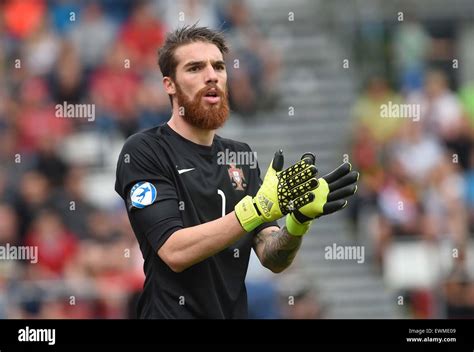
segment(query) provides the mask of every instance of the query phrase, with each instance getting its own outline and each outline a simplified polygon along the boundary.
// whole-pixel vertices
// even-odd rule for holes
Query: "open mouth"
[[[218,96],[217,91],[214,89],[210,90],[206,93],[205,97],[206,96],[208,96],[213,97]]]
[[[204,100],[212,104],[218,103],[220,99],[219,94],[218,94],[216,89],[210,89],[204,96]]]

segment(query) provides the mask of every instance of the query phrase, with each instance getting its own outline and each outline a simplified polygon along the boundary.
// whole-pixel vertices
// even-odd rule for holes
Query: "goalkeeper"
[[[346,204],[345,198],[355,193],[358,173],[350,172],[350,164],[344,164],[333,173],[318,179],[313,155],[307,153],[295,164],[284,170],[283,152],[277,152],[270,163],[262,183],[258,166],[219,162],[217,155],[232,153],[254,155],[247,144],[223,138],[216,134],[216,130],[223,125],[229,114],[226,83],[227,76],[223,54],[228,50],[221,34],[204,27],[191,26],[180,29],[169,35],[160,51],[159,63],[163,76],[163,86],[170,98],[172,115],[168,123],[133,135],[125,142],[117,164],[115,188],[124,201],[132,227],[144,258],[145,284],[138,302],[138,318],[247,318],[247,295],[244,283],[251,249],[255,251],[262,264],[274,272],[280,272],[290,265],[300,246],[302,239],[314,219],[343,208]],[[286,215],[286,226],[280,229],[275,221]]]

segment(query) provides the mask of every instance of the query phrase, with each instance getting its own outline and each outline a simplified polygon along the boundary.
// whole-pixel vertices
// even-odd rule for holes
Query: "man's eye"
[[[191,72],[195,72],[199,70],[199,67],[195,66],[193,67],[192,67],[188,70]]]
[[[225,66],[221,65],[220,65],[216,67],[216,71],[217,70],[221,71],[225,69]]]

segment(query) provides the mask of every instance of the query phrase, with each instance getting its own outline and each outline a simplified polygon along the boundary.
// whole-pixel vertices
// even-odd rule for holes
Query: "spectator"
[[[36,246],[38,249],[38,263],[36,264],[42,272],[42,277],[55,278],[59,277],[63,274],[66,267],[72,260],[76,254],[78,243],[75,235],[70,232],[64,226],[59,215],[55,211],[44,208],[37,215],[25,240],[25,245],[30,246]]]
[[[57,104],[62,104],[66,102],[69,104],[76,104],[81,103],[85,96],[86,90],[86,83],[81,63],[76,51],[76,48],[68,42],[63,42],[56,66],[51,76],[50,83],[50,89],[53,101]]]
[[[393,40],[395,64],[397,73],[396,76],[399,77],[399,85],[402,92],[408,93],[421,89],[423,82],[424,72],[431,42],[431,38],[423,26],[414,18],[412,14],[406,13],[405,19],[397,25],[393,35]]]
[[[32,32],[30,34],[22,45],[22,57],[29,71],[33,75],[45,75],[52,70],[53,67],[59,53],[60,47],[60,40],[56,34],[51,29],[49,25],[48,18],[44,16],[36,29]]]
[[[51,201],[50,197],[51,187],[46,176],[36,170],[32,169],[23,173],[19,186],[19,190],[14,201],[16,211],[18,216],[21,220],[20,225],[20,237],[22,244],[28,229],[34,218],[36,218],[41,209],[48,207]]]
[[[89,232],[87,222],[89,217],[95,210],[84,197],[84,179],[86,175],[86,170],[78,166],[73,166],[68,169],[64,176],[65,178],[64,185],[65,186],[56,190],[53,202],[54,205],[61,215],[64,223],[81,241],[89,237]]]
[[[201,26],[205,26],[214,29],[219,29],[221,24],[218,22],[217,13],[216,0],[204,0],[200,1],[194,0],[164,0],[156,3],[156,10],[163,14],[162,18],[167,29],[170,30],[185,25],[192,25],[197,23]]]
[[[421,123],[416,122],[407,122],[404,126],[403,133],[400,134],[398,140],[392,144],[393,152],[400,166],[410,179],[420,185],[424,183],[440,162],[443,148],[436,137],[423,131]]]
[[[458,128],[462,121],[462,111],[461,106],[456,96],[449,88],[446,75],[441,71],[433,70],[428,73],[426,77],[423,91],[411,94],[407,99],[410,104],[420,104],[421,108],[421,115],[420,120],[423,124],[424,130],[434,134],[442,140],[447,140],[452,130]]]
[[[45,2],[42,0],[12,0],[7,2],[3,9],[5,20],[5,25],[10,34],[20,39],[24,39],[39,29],[45,15],[46,9]]]
[[[108,55],[105,64],[101,66],[92,74],[91,79],[90,93],[92,102],[96,104],[97,121],[106,128],[120,131],[125,136],[127,136],[138,129],[138,120],[136,102],[139,86],[139,77],[134,71],[130,70],[124,69],[124,57],[128,57],[128,53],[126,48],[123,44],[117,43]]]
[[[133,10],[131,16],[121,29],[120,37],[120,41],[125,47],[130,55],[129,59],[132,65],[137,68],[144,69],[151,69],[156,67],[156,54],[164,39],[164,35],[166,31],[164,26],[153,14],[153,8],[149,2],[143,1],[139,1]]]
[[[113,22],[105,16],[102,10],[101,4],[92,1],[87,3],[81,14],[78,26],[73,28],[69,34],[71,41],[79,55],[79,62],[88,70],[98,66],[102,61],[114,42],[117,29]]]
[[[18,133],[18,151],[22,152],[31,153],[38,149],[42,139],[47,138],[52,138],[58,141],[68,135],[71,129],[71,120],[66,118],[56,117],[56,111],[54,105],[50,102],[50,98],[48,88],[44,80],[39,78],[33,78],[23,82],[20,93],[20,99],[22,106],[19,114],[17,123]]]
[[[59,35],[63,36],[71,30],[75,25],[79,19],[81,7],[72,0],[52,0],[50,4],[50,10],[52,22],[54,29]]]
[[[383,105],[394,104],[399,104],[403,103],[401,97],[390,89],[387,81],[383,77],[377,76],[373,76],[368,82],[365,92],[358,99],[353,109],[355,121],[355,130],[364,129],[366,133],[365,137],[369,138],[369,141],[374,141],[376,147],[390,142],[396,135],[402,124],[401,120],[395,116],[391,117],[382,117],[381,112]]]
[[[263,37],[261,32],[252,19],[250,11],[243,0],[233,0],[228,5],[224,16],[231,25],[226,37],[232,50],[226,59],[234,66],[228,69],[228,73],[230,96],[230,102],[233,109],[244,117],[251,117],[258,108],[271,108],[275,102],[277,95],[275,82],[279,80],[280,64],[279,54]]]

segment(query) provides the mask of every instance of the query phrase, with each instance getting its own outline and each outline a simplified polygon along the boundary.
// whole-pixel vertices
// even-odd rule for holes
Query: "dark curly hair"
[[[197,27],[195,24],[191,26],[185,26],[174,31],[168,34],[164,44],[160,49],[158,55],[158,63],[161,71],[164,77],[168,76],[174,79],[175,77],[177,64],[178,64],[174,55],[175,50],[180,46],[199,41],[210,43],[216,45],[221,52],[223,54],[228,52],[228,48],[225,42],[224,37],[222,32],[217,31],[204,27]]]

